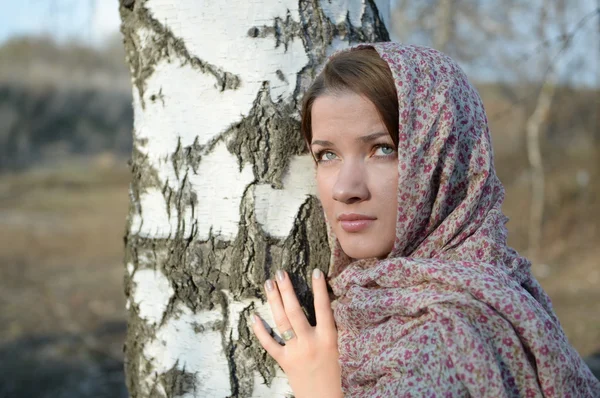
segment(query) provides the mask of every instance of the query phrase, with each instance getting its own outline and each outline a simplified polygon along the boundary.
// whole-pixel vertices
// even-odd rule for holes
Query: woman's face
[[[398,155],[392,140],[373,103],[358,94],[348,93],[322,95],[314,101],[311,112],[312,130],[311,150],[317,161],[317,170],[316,175],[319,197],[327,218],[345,253],[353,259],[375,258],[383,258],[389,254],[393,247],[396,229],[398,178]]]

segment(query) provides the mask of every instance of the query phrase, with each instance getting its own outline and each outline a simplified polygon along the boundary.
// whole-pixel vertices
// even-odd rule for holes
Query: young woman
[[[492,147],[485,113],[479,96],[455,62],[433,49],[389,43],[356,46],[333,56],[305,95],[301,127],[315,159],[318,191],[328,225],[332,257],[328,279],[337,300],[330,304],[324,275],[315,269],[313,281],[317,327],[311,327],[298,303],[287,273],[277,270],[275,281],[266,281],[266,293],[278,330],[287,344],[278,345],[255,314],[253,330],[262,345],[284,370],[296,397],[540,397],[600,397],[600,385],[567,340],[545,292],[530,273],[530,262],[506,245],[506,219],[501,210],[505,191],[494,170]]]

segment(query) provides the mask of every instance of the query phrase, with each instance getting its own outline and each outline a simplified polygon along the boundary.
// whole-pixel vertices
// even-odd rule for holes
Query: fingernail
[[[274,287],[274,284],[272,280],[268,279],[265,283],[266,290],[269,292],[273,291]]]
[[[255,324],[257,321],[257,315],[253,313],[253,314],[250,315],[250,320],[251,324]]]
[[[278,270],[276,273],[276,277],[279,282],[282,282],[285,278],[285,272],[282,270]]]
[[[322,271],[320,269],[316,268],[315,268],[312,273],[313,278],[315,279],[319,279],[322,275]]]

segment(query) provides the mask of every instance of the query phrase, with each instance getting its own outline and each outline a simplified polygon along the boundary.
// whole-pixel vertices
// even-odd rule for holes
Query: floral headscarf
[[[329,227],[332,260],[329,277],[336,299],[333,304],[338,333],[343,389],[346,397],[455,397],[460,396],[493,397],[600,397],[600,384],[568,342],[547,296],[530,272],[530,263],[506,245],[506,219],[501,210],[505,191],[495,172],[488,124],[480,97],[454,61],[434,49],[393,43],[370,44],[388,64],[394,78],[399,102],[399,180],[396,237],[393,250],[386,259],[351,261],[343,252],[337,239]]]

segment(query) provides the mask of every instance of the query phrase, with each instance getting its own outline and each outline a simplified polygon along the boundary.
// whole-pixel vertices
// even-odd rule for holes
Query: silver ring
[[[281,333],[281,335],[282,339],[287,342],[288,341],[292,339],[296,336],[293,330],[294,329],[289,329]]]

